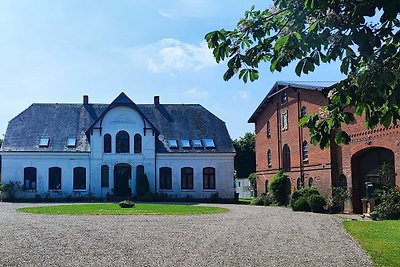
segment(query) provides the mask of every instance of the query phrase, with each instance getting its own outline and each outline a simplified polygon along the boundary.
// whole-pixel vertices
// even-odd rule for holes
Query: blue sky
[[[270,73],[267,65],[260,69],[261,77],[257,82],[245,84],[235,77],[228,82],[223,81],[222,76],[226,68],[224,64],[216,64],[204,41],[204,35],[210,31],[223,28],[232,29],[238,20],[253,4],[260,8],[269,7],[272,1],[250,0],[233,1],[229,0],[159,0],[145,1],[61,0],[57,1],[3,0],[0,4],[0,89],[2,95],[0,110],[0,136],[5,133],[8,121],[24,110],[32,103],[78,103],[82,101],[82,95],[88,94],[91,103],[110,103],[122,90],[136,103],[152,103],[154,95],[160,95],[161,103],[199,103],[225,121],[232,138],[237,138],[254,129],[254,125],[246,123],[248,119],[274,83],[278,80],[292,81],[337,80],[342,78],[336,64],[325,65],[313,74],[300,77],[295,76],[292,65],[281,73]]]

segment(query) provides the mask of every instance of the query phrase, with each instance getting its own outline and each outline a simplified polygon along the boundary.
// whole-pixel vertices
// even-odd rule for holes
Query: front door
[[[114,187],[115,193],[114,191],[115,196],[120,197],[130,197],[131,195],[131,166],[128,164],[121,164],[123,163],[115,165],[114,170]]]

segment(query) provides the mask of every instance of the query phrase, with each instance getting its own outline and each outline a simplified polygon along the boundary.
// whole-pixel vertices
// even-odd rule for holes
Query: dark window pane
[[[125,131],[121,131],[117,133],[116,138],[116,153],[129,153],[130,149],[129,148],[129,134]]]
[[[86,189],[86,168],[82,167],[75,167],[73,173],[73,189],[76,190],[82,190]]]
[[[216,188],[215,183],[215,168],[209,167],[205,168],[203,168],[203,189],[214,189]]]
[[[101,187],[109,187],[109,167],[107,165],[103,165],[102,167],[101,165]]]
[[[289,146],[286,143],[283,147],[283,171],[288,172],[291,170],[290,152]]]
[[[160,174],[159,172],[160,178],[160,189],[172,189],[172,169],[168,167],[163,167],[161,168],[160,169]]]
[[[181,188],[184,189],[193,189],[193,168],[187,167],[181,169]]]
[[[142,138],[140,134],[135,134],[134,139],[134,153],[142,153]]]
[[[61,168],[57,167],[53,167],[49,168],[49,189],[52,190],[60,190],[61,188]]]
[[[106,134],[105,136],[104,134],[104,153],[111,153],[111,136],[110,134]]]
[[[33,167],[28,167],[24,168],[24,188],[27,190],[36,190],[37,171],[37,169]]]

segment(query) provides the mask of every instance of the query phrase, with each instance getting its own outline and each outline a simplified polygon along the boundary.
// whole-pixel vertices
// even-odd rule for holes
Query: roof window
[[[181,144],[181,147],[184,148],[189,148],[191,147],[189,139],[182,139],[180,140]]]
[[[194,139],[192,140],[193,144],[193,147],[196,148],[202,148],[203,147],[200,139]]]
[[[209,138],[204,138],[206,139],[203,139],[205,147],[208,148],[215,148],[215,144],[213,139]]]
[[[176,139],[168,139],[168,146],[171,148],[178,148],[178,144]]]
[[[67,147],[75,147],[76,145],[76,138],[68,138],[67,143]]]
[[[42,137],[40,138],[39,147],[48,147],[49,145],[50,138],[48,137]]]

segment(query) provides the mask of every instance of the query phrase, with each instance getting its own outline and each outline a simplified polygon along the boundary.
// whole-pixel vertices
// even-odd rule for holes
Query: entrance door
[[[114,170],[114,192],[115,196],[120,197],[130,197],[131,195],[131,189],[130,185],[131,177],[131,166],[128,164],[124,164],[123,163],[115,165]]]

